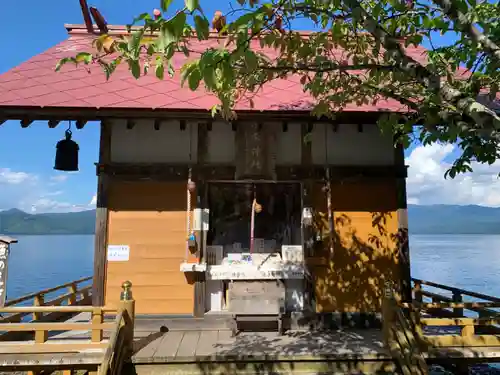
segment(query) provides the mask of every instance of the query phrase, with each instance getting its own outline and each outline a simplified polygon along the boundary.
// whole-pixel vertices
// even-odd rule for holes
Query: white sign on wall
[[[129,260],[130,252],[130,247],[127,245],[108,245],[107,253],[107,257],[108,261],[127,261]]]

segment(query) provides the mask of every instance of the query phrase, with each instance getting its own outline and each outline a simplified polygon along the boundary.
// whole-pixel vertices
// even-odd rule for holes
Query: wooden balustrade
[[[101,365],[99,371],[99,375],[120,375],[122,371],[122,367],[124,362],[129,359],[133,351],[134,322],[135,316],[135,302],[133,299],[131,289],[132,285],[128,280],[121,285],[123,290],[120,297],[121,309],[115,320],[115,327],[111,337]]]
[[[414,284],[413,291],[414,297],[412,303],[398,303],[399,308],[413,318],[410,321],[412,329],[420,343],[421,348],[464,347],[485,347],[500,346],[500,320],[500,313],[494,309],[500,308],[500,298],[418,279],[413,279]],[[431,332],[431,328],[454,327],[459,327],[456,333],[438,334]],[[443,295],[436,292],[425,290],[425,286],[442,290],[451,295]],[[476,318],[464,316],[464,310],[478,314]],[[484,300],[482,301],[464,301],[466,297]]]
[[[0,308],[0,314],[11,314],[6,318],[0,320],[0,331],[5,334],[22,333],[31,333],[32,340],[0,341],[0,354],[31,354],[35,355],[87,352],[102,352],[103,358],[98,370],[98,375],[120,375],[124,361],[129,360],[132,353],[134,329],[135,303],[132,297],[130,281],[122,284],[123,289],[118,308],[87,306],[77,306],[78,298],[68,297],[68,305],[62,306],[47,306],[43,299],[43,293],[30,295],[28,299],[33,298],[36,302],[34,306],[11,306]],[[54,313],[63,314],[71,314],[88,313],[89,317],[84,322],[42,322],[40,318],[48,316]],[[19,317],[32,314],[34,319],[29,322],[12,322],[12,316]],[[107,314],[116,314],[115,322],[105,322],[103,317]],[[65,333],[64,339],[56,337],[52,338],[48,336],[52,331],[58,334]],[[79,291],[77,281],[70,285],[75,296]]]
[[[4,304],[4,308],[0,310],[0,326],[4,323],[39,322],[51,322],[66,319],[79,312],[67,309],[68,306],[77,307],[87,305],[91,303],[91,276],[80,279],[32,293],[18,298],[9,300]],[[0,328],[0,341],[19,340],[31,336],[30,332],[23,331],[14,329],[5,331]],[[45,336],[39,331],[34,335],[41,341]],[[55,306],[62,308],[53,311],[45,308]]]
[[[404,314],[402,309],[395,297],[393,289],[391,284],[386,284],[385,289],[382,314],[383,320],[383,334],[385,343],[396,363],[404,375],[427,375],[429,372],[426,362],[420,350],[418,339],[416,338],[410,322]]]
[[[33,309],[29,310],[17,308],[31,306],[35,307],[58,306],[76,306],[89,305],[91,302],[91,285],[92,277],[86,277],[77,280],[46,289],[17,298],[9,300],[5,303],[2,315],[0,318],[0,323],[19,323],[24,320],[33,322],[38,321],[53,321],[61,318],[62,310],[50,311]],[[26,319],[27,315],[32,315],[31,319]],[[47,316],[43,314],[48,312],[53,313]],[[5,339],[0,333],[0,340]],[[15,308],[15,310],[10,310],[7,308]],[[52,295],[54,295],[50,298],[46,298]]]
[[[491,308],[499,308],[500,298],[484,294],[436,283],[413,278],[413,287],[414,303],[420,303],[421,307],[426,310],[433,309],[433,311],[429,311],[434,315],[441,315],[447,317],[459,317],[464,316],[464,310],[468,310],[472,312],[478,313],[480,317],[492,316],[500,313]],[[432,291],[424,290],[423,286],[431,287],[438,290],[447,292],[451,297]],[[466,302],[465,297],[478,299],[483,301],[477,302]],[[433,305],[429,304],[425,299],[430,299]],[[449,304],[446,307],[443,303]],[[462,305],[463,301],[466,304]]]

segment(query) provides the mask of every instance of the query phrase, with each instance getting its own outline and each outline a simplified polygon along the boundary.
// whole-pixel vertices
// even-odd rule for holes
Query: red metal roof
[[[128,70],[126,64],[121,64],[107,82],[100,67],[96,65],[84,66],[65,65],[58,73],[54,71],[56,64],[62,57],[73,56],[78,52],[91,51],[94,35],[86,34],[85,27],[70,29],[68,39],[23,63],[0,76],[0,107],[57,108],[117,109],[121,108],[206,111],[219,100],[201,87],[193,92],[187,87],[181,87],[178,73],[172,78],[166,76],[163,81],[155,77],[154,73],[136,80]],[[310,95],[304,93],[298,76],[290,76],[285,79],[275,80],[267,84],[253,97],[254,105],[252,109],[247,99],[239,101],[236,110],[261,111],[306,111],[311,109],[313,101]],[[375,105],[371,104],[359,106],[352,104],[343,109],[346,111],[407,111],[399,102],[392,100],[379,100]],[[193,40],[193,47],[201,52],[208,47],[215,46],[224,41],[216,37],[203,41]],[[410,56],[420,61],[425,60],[425,49],[421,47],[411,47],[406,50]],[[173,58],[175,69],[180,68],[186,61],[184,54],[178,54]],[[256,40],[255,50],[260,48]],[[273,51],[269,50],[265,53],[272,55]]]

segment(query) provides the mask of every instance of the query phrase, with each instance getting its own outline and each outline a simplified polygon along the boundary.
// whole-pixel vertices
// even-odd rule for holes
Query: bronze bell
[[[77,143],[71,139],[72,133],[68,128],[65,133],[65,138],[57,143],[56,148],[55,166],[54,167],[55,170],[66,171],[78,171],[78,157],[79,147]]]

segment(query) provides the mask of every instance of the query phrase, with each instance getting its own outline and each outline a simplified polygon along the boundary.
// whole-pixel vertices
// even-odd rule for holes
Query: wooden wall
[[[318,211],[315,220],[316,226],[324,226],[324,241],[317,246],[312,257],[308,259],[314,279],[315,286],[316,312],[351,311],[380,311],[384,282],[388,279],[400,284],[401,268],[396,240],[398,230],[397,207],[396,180],[390,180],[360,180],[356,182],[332,183],[331,189],[333,222],[333,237],[329,233],[326,193],[322,191],[320,184],[315,185],[313,196],[313,206]]]
[[[123,280],[130,280],[133,285],[133,295],[136,301],[136,313],[141,314],[193,314],[194,299],[192,280],[187,280],[184,273],[179,270],[186,253],[186,183],[148,182],[143,181],[133,182],[123,182],[115,180],[110,186],[109,205],[108,245],[130,245],[130,260],[126,262],[108,262],[107,267],[106,294],[106,304],[112,305],[118,301]]]

